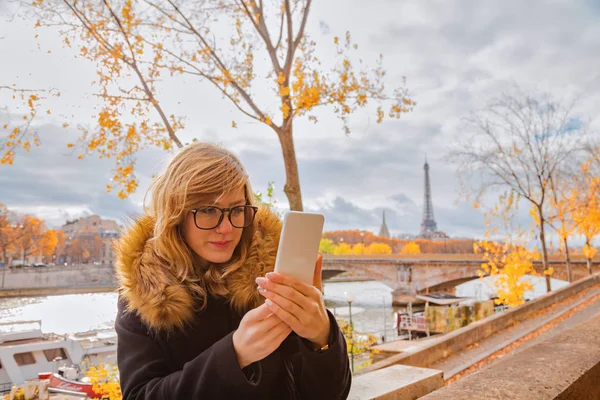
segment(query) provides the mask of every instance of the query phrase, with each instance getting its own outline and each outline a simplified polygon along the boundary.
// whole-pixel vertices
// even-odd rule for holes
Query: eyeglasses
[[[211,206],[192,210],[190,211],[194,216],[194,222],[197,228],[203,230],[210,230],[216,228],[222,223],[225,213],[228,213],[228,218],[232,226],[236,228],[244,228],[250,226],[254,220],[258,207],[247,205],[242,205],[229,208],[220,208],[215,206]]]

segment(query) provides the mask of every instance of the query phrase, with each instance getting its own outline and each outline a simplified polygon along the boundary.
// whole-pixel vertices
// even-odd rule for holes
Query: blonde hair
[[[185,283],[191,294],[201,300],[201,308],[205,308],[208,293],[224,297],[229,293],[225,279],[241,267],[248,253],[256,227],[256,219],[250,227],[245,228],[240,241],[228,263],[218,265],[210,263],[205,268],[201,268],[196,261],[198,257],[186,243],[180,228],[188,212],[203,201],[217,198],[232,191],[244,189],[247,204],[253,205],[254,197],[246,171],[240,161],[234,154],[215,144],[196,142],[185,147],[172,159],[163,172],[154,179],[147,193],[151,192],[151,202],[148,206],[144,205],[145,212],[155,219],[154,231],[152,241],[155,254],[173,278]]]

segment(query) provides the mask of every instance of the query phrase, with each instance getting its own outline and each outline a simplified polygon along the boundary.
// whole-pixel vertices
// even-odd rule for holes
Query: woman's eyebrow
[[[236,205],[244,204],[246,203],[245,199],[241,199],[243,200],[238,200],[233,202],[229,204],[229,207]]]

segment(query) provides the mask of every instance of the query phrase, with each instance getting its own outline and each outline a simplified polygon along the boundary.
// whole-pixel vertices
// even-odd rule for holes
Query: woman
[[[246,173],[237,157],[218,146],[196,142],[181,151],[151,185],[151,202],[145,213],[118,242],[116,268],[120,283],[118,310],[115,326],[118,336],[118,362],[123,399],[339,399],[347,397],[351,380],[344,338],[334,318],[325,308],[319,289],[273,272],[281,225],[280,219],[266,208],[253,206],[253,193]],[[321,260],[319,255],[314,284],[320,287]]]

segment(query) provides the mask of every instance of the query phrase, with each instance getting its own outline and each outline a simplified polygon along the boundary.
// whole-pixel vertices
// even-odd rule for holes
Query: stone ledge
[[[406,400],[411,399],[416,399],[442,387],[444,383],[442,371],[437,370],[399,365],[395,365],[390,367],[358,376],[353,379],[352,386],[348,400],[357,400],[376,399],[380,400],[389,399],[399,399]]]
[[[522,400],[555,399],[565,400],[570,399],[585,400],[600,399],[600,315],[587,322],[577,326],[544,342],[532,347],[462,379],[451,385],[443,388],[423,397],[423,400],[441,400],[452,399],[461,400],[485,398],[491,400],[504,400],[509,399]]]

